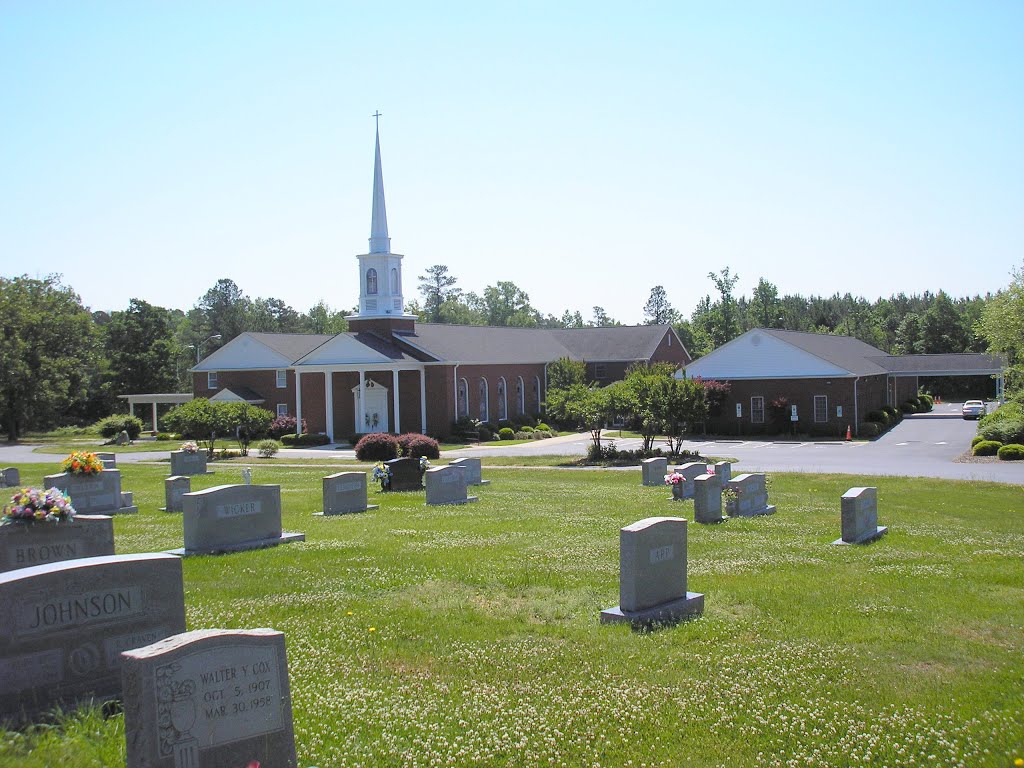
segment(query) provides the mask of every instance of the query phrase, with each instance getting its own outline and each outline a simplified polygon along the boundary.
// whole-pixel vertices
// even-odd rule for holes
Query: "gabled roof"
[[[399,338],[407,340],[438,360],[462,363],[490,364],[503,363],[544,363],[571,356],[570,352],[553,334],[550,329],[508,327],[451,325],[417,323],[413,332],[400,333]]]
[[[265,402],[263,396],[248,387],[240,386],[224,387],[210,398],[211,401],[222,402],[239,402],[239,401],[257,404]]]
[[[566,329],[556,329],[549,331],[570,353],[570,357],[576,360],[590,361],[629,362],[639,360],[649,360],[654,354],[667,333],[673,333],[673,343],[682,343],[669,325],[644,325]]]
[[[983,353],[949,353],[947,354],[928,354],[876,357],[871,359],[892,374],[915,375],[993,375],[1002,373],[1004,366],[1001,356]]]
[[[884,367],[872,361],[871,357],[886,357],[884,351],[853,337],[836,335],[774,329],[753,329],[770,335],[831,363],[855,375],[874,375],[887,372]]]
[[[333,338],[333,335],[311,334],[290,334],[245,332],[236,337],[212,353],[190,370],[200,372],[234,370],[277,369],[290,367],[294,361]]]
[[[393,343],[372,332],[363,331],[356,333],[340,333],[294,362],[295,366],[360,364],[386,364],[396,362],[417,362],[416,358],[409,354]]]

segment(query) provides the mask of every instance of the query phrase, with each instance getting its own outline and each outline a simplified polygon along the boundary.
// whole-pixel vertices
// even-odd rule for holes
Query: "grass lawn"
[[[706,613],[698,619],[648,634],[598,623],[599,610],[618,604],[618,528],[650,515],[692,516],[692,502],[670,503],[667,489],[640,487],[640,472],[484,469],[492,484],[473,491],[481,501],[460,507],[425,507],[423,494],[370,494],[377,511],[329,518],[316,517],[325,467],[294,468],[254,461],[254,481],[282,484],[285,530],[306,532],[307,542],[232,555],[188,558],[184,562],[188,629],[273,627],[286,633],[299,766],[561,765],[570,766],[777,766],[917,765],[1010,766],[1024,751],[1024,499],[1021,487],[940,480],[774,474],[770,494],[779,511],[772,517],[688,527],[689,589],[706,594]],[[0,767],[123,765],[124,737],[120,715],[104,720],[94,711],[67,719],[61,727],[0,734]],[[167,467],[124,465],[121,474],[141,513],[114,518],[118,553],[168,549],[182,544],[181,515],[159,513]],[[838,547],[840,494],[855,485],[876,485],[886,538],[865,547]],[[238,479],[238,467],[213,465],[214,475],[193,478],[193,490]],[[39,479],[54,467],[20,465],[23,479]]]

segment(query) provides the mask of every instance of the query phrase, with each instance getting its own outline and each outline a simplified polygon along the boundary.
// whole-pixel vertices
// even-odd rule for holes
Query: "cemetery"
[[[306,542],[201,558],[154,554],[182,547],[185,511],[168,515],[167,465],[123,464],[119,469],[140,513],[112,517],[115,555],[51,562],[0,573],[6,639],[0,642],[0,673],[6,706],[31,710],[31,722],[48,723],[53,700],[80,700],[89,690],[124,700],[124,713],[87,706],[57,718],[57,728],[21,725],[9,710],[9,737],[0,741],[0,766],[173,765],[212,765],[381,766],[407,763],[625,765],[730,764],[787,766],[793,758],[820,764],[1012,765],[1024,740],[1024,707],[1020,695],[1021,528],[1018,487],[906,478],[772,474],[763,503],[778,507],[771,517],[732,516],[722,525],[699,525],[725,517],[723,471],[693,478],[694,498],[672,503],[659,476],[656,488],[636,483],[639,472],[483,467],[492,480],[473,504],[424,505],[433,478],[452,471],[442,460],[425,473],[425,490],[382,494],[364,465],[256,466],[252,486],[239,485],[239,465],[216,466],[214,475],[190,475],[190,497],[216,497],[222,485],[256,497],[208,502],[208,506],[279,512],[281,530],[303,531]],[[869,547],[828,547],[842,527],[841,498],[860,488],[876,488],[889,534]],[[366,509],[354,515],[334,508],[326,489],[362,498],[346,477],[360,474],[367,483]],[[81,576],[123,559],[122,575]],[[601,612],[618,603],[624,621],[602,623]],[[630,608],[656,611],[651,621],[631,622]],[[656,614],[682,598],[693,610]],[[153,725],[169,718],[173,726],[162,742]],[[42,466],[21,465],[22,478],[42,476]],[[664,542],[641,538],[667,524]],[[632,555],[622,540],[629,528],[637,535]]]

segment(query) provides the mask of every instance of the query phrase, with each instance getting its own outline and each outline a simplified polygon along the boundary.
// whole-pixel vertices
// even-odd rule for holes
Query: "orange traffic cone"
[[[847,441],[851,441],[852,439],[851,427],[848,425],[846,432],[845,440]]]

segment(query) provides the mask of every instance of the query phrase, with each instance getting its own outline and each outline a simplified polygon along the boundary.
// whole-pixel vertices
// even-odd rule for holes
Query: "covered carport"
[[[151,406],[152,433],[157,433],[158,415],[158,405],[163,404],[178,405],[191,401],[194,396],[190,393],[150,393],[148,394],[138,394],[120,395],[118,399],[124,399],[128,401],[130,415],[135,416],[135,405],[147,405]]]
[[[895,379],[899,377],[914,377],[919,382],[920,377],[943,376],[957,377],[964,376],[989,376],[995,378],[995,400],[1002,402],[1004,394],[1004,362],[1000,356],[986,353],[950,353],[948,354],[923,354],[882,356],[868,358],[887,370],[891,392],[894,386]]]

